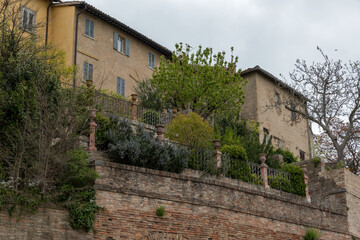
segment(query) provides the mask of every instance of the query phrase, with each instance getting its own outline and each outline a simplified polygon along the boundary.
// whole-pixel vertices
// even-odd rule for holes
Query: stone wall
[[[69,215],[67,210],[48,207],[46,208],[40,208],[38,212],[34,215],[22,214],[21,218],[9,218],[8,212],[0,211],[0,240],[6,240],[10,239],[19,240],[31,240],[36,239],[51,240],[88,240],[93,239],[92,233],[87,233],[83,231],[76,231],[71,228],[69,221]]]
[[[298,165],[303,168],[309,179],[309,193],[311,197],[311,201],[317,206],[327,208],[329,208],[348,215],[347,222],[350,233],[354,236],[360,238],[360,177],[352,173],[345,168],[336,169],[336,164],[329,164],[321,161],[317,166],[310,160],[307,161],[299,162]]]
[[[320,229],[323,234],[323,239],[352,239],[347,233],[348,229],[346,212],[322,208],[307,202],[306,198],[274,190],[266,190],[261,186],[249,184],[223,178],[206,177],[189,170],[181,174],[170,173],[107,162],[105,156],[93,155],[97,172],[101,175],[96,184],[98,204],[106,209],[97,219],[96,224],[97,233],[95,239],[113,240],[124,239],[160,239],[159,235],[174,239],[297,239],[301,239],[308,227],[314,227]],[[155,214],[156,209],[161,206],[165,206],[165,216],[160,217]]]
[[[328,186],[328,190],[321,193],[328,203],[321,205],[315,200],[311,203],[307,202],[306,198],[272,189],[268,190],[261,186],[219,177],[205,176],[193,170],[187,170],[180,174],[159,171],[114,163],[109,161],[103,153],[92,154],[92,159],[96,170],[100,176],[96,183],[97,195],[97,203],[105,209],[98,214],[95,224],[96,234],[72,230],[69,224],[69,218],[67,210],[52,208],[42,208],[36,215],[26,215],[19,220],[10,219],[7,212],[0,212],[0,239],[88,239],[109,240],[132,239],[194,239],[198,240],[225,239],[302,239],[307,228],[311,227],[320,229],[322,233],[322,239],[352,239],[352,235],[358,237],[359,227],[360,192],[359,188],[360,180],[343,168],[325,173],[317,172],[317,178],[322,178],[330,180],[330,175],[336,179],[327,185],[318,180],[317,186]],[[161,217],[156,215],[156,209],[161,206],[165,206],[165,215]],[[332,195],[340,197],[338,203],[334,208],[330,199]],[[311,188],[312,198],[316,199],[315,190]],[[349,208],[343,207],[343,196]],[[310,181],[316,179],[312,177]]]
[[[346,195],[348,215],[349,228],[349,232],[353,234],[355,236],[359,238],[360,238],[360,177],[355,175],[350,172],[346,170],[344,171],[345,177]]]

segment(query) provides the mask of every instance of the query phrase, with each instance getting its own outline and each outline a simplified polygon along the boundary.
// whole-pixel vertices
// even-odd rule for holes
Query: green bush
[[[97,125],[96,132],[95,131],[96,147],[100,150],[106,150],[108,146],[109,142],[108,141],[107,134],[108,130],[114,127],[114,125],[110,120],[109,118],[104,116],[99,113],[97,113],[96,116],[95,121]]]
[[[63,202],[70,212],[70,225],[75,229],[83,228],[87,231],[93,229],[96,214],[100,208],[96,203],[95,198],[96,192],[93,187],[95,181],[98,176],[94,169],[92,169],[89,163],[89,159],[90,155],[86,152],[82,150],[74,150],[69,152],[68,153],[68,159],[62,178],[62,184],[59,188],[60,195],[57,199],[58,202]]]
[[[68,157],[69,159],[66,164],[64,173],[62,177],[62,183],[70,185],[76,188],[81,188],[94,185],[95,181],[98,176],[94,169],[91,168],[89,161],[90,155],[86,152],[82,150],[74,150],[68,152]]]
[[[285,177],[279,176],[269,176],[268,179],[268,183],[271,188],[280,190],[288,192],[292,192],[292,185],[290,180]]]
[[[170,139],[170,140],[174,141],[191,146],[201,148],[211,148],[212,144],[212,139],[214,132],[213,128],[209,124],[208,122],[203,120],[198,114],[192,112],[188,114],[180,114],[175,118],[172,121],[167,127],[166,134],[165,132],[165,137]]]
[[[263,183],[263,181],[260,175],[255,174],[251,174],[250,176],[251,182],[255,183],[253,184],[262,185]]]
[[[242,161],[248,161],[247,153],[243,147],[239,145],[234,145],[235,144],[231,145],[224,145],[222,146],[220,151],[223,153],[227,153],[231,158],[235,158]]]
[[[138,127],[136,133],[138,134],[134,134],[129,121],[125,119],[120,121],[114,118],[113,120],[117,123],[115,129],[110,129],[108,133],[109,145],[109,155],[115,162],[142,167],[173,172],[182,172],[187,166],[189,158],[189,153],[186,149],[167,142],[163,143],[154,139],[154,133],[145,131],[142,127]]]
[[[160,124],[160,116],[158,112],[152,110],[148,110],[150,111],[145,112],[142,117],[142,121],[147,124],[153,125]]]
[[[313,163],[315,168],[318,166],[321,161],[320,157],[314,157],[312,160]]]
[[[281,167],[281,170],[287,172],[291,174],[290,180],[291,182],[292,187],[290,191],[290,192],[301,196],[305,196],[305,188],[306,186],[304,180],[304,173],[302,169],[298,166],[297,166],[290,164],[286,164]]]
[[[291,163],[296,162],[298,161],[297,157],[295,157],[293,153],[288,150],[284,150],[284,149],[279,148],[275,150],[274,154],[281,154],[283,157],[284,163]]]
[[[308,228],[306,231],[305,235],[303,239],[306,240],[320,240],[321,235],[320,231],[317,230],[312,228]]]

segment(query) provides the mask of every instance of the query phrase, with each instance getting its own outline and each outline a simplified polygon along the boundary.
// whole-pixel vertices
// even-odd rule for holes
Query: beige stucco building
[[[271,74],[258,66],[248,69],[242,72],[242,77],[248,80],[245,90],[245,102],[243,106],[241,114],[243,118],[254,120],[260,123],[260,141],[263,141],[264,137],[274,136],[272,142],[275,148],[279,147],[289,150],[301,159],[309,159],[311,152],[311,133],[309,123],[306,119],[299,118],[296,113],[285,108],[285,102],[289,105],[289,101],[293,101],[296,107],[300,107],[305,108],[305,105],[299,106],[299,103],[303,103],[307,101],[305,97]]]
[[[73,83],[70,83],[78,86],[82,84],[88,79],[92,79],[97,88],[106,89],[116,92],[126,97],[135,92],[133,89],[137,82],[151,77],[153,72],[154,67],[159,65],[161,54],[168,58],[172,55],[171,51],[119,21],[106,14],[85,2],[79,1],[64,2],[45,0],[34,0],[30,1],[23,1],[25,12],[22,12],[22,20],[30,22],[34,25],[40,25],[38,31],[46,43],[51,43],[57,48],[65,51],[66,55],[66,63],[69,65],[76,65],[78,69],[78,74]]]

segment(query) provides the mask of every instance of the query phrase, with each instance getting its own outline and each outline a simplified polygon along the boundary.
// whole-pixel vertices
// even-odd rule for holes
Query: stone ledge
[[[202,177],[197,177],[186,175],[150,169],[127,165],[111,162],[107,159],[108,160],[98,160],[94,161],[95,166],[106,167],[123,170],[130,171],[152,175],[155,175],[169,178],[180,179],[185,181],[189,181],[213,185],[226,188],[244,192],[265,197],[277,200],[288,203],[290,203],[327,212],[344,216],[347,216],[347,214],[337,210],[323,207],[316,205],[316,204],[307,202],[306,197],[302,197],[297,195],[273,189],[268,190],[264,187],[260,185],[249,184],[244,182],[239,181],[227,178]],[[101,157],[106,159],[105,155],[101,153]]]

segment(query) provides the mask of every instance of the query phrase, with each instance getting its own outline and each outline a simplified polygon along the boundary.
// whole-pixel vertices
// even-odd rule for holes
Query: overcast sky
[[[258,65],[276,76],[283,75],[287,78],[289,72],[293,70],[296,59],[304,59],[311,62],[321,60],[321,56],[315,47],[319,45],[330,58],[347,60],[358,60],[360,55],[360,0],[216,0],[86,0],[92,5],[173,51],[174,45],[180,42],[187,43],[194,47],[200,45],[213,48],[217,51],[225,51],[229,54],[231,45],[235,48],[235,55],[239,56],[239,68],[244,69]]]

